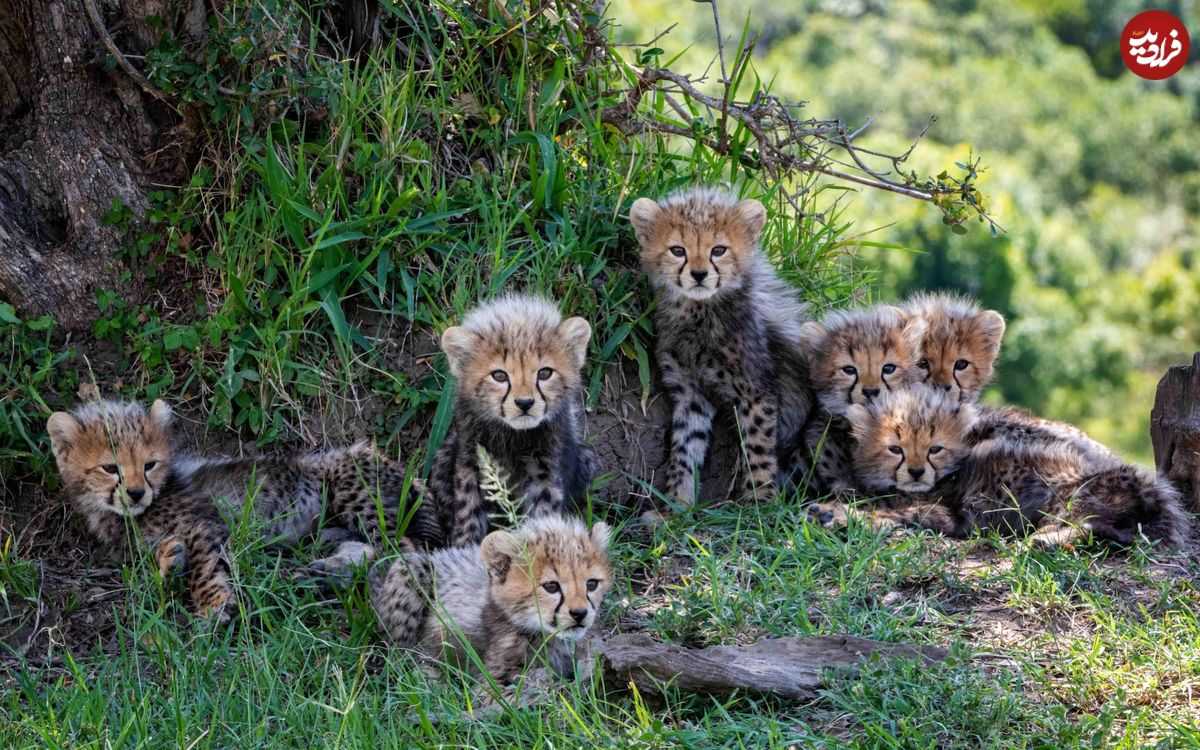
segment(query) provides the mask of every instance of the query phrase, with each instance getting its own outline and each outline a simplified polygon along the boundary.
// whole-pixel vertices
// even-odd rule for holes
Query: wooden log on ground
[[[1156,465],[1159,473],[1173,483],[1193,509],[1200,509],[1200,352],[1196,352],[1191,365],[1180,365],[1171,367],[1157,385],[1155,402],[1152,410],[1150,431]]]
[[[599,647],[600,663],[608,685],[634,683],[639,691],[660,694],[664,685],[670,685],[682,691],[714,695],[727,695],[736,691],[759,695],[773,695],[799,701],[814,699],[824,683],[821,675],[827,670],[845,670],[858,667],[873,657],[915,659],[930,663],[944,659],[947,652],[937,647],[896,644],[849,636],[790,637],[764,640],[747,646],[717,646],[701,649],[691,649],[656,641],[642,633],[615,635]]]

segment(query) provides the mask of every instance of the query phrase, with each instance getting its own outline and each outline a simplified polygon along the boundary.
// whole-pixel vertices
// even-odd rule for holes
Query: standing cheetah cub
[[[1130,545],[1140,534],[1174,549],[1187,545],[1188,519],[1175,489],[1143,469],[1114,459],[1099,465],[1069,442],[1026,441],[1002,438],[973,442],[974,407],[956,402],[946,394],[928,389],[916,389],[888,396],[867,407],[853,406],[847,414],[858,442],[855,457],[856,474],[868,491],[897,492],[910,504],[894,509],[879,509],[863,514],[867,521],[880,526],[911,525],[935,530],[960,539],[980,529],[1015,535],[1032,534],[1032,540],[1044,545],[1063,544],[1089,532],[1099,538]],[[816,511],[827,520],[845,515],[844,508],[832,507]]]
[[[800,339],[809,356],[813,383],[821,409],[814,413],[804,431],[805,446],[811,461],[813,483],[819,493],[848,493],[854,490],[852,459],[855,442],[844,417],[851,406],[869,403],[883,394],[907,388],[918,379],[918,363],[921,357],[921,341],[925,331],[925,321],[894,306],[881,305],[871,308],[830,313],[820,322],[805,323],[801,328]]]
[[[500,684],[507,684],[527,665],[539,658],[547,660],[557,675],[573,675],[574,661],[569,645],[583,637],[596,620],[604,596],[611,584],[607,552],[610,528],[598,521],[590,531],[578,520],[549,515],[529,519],[514,532],[493,531],[477,546],[451,548],[428,553],[410,552],[386,568],[378,564],[371,575],[371,603],[381,625],[394,643],[439,659],[445,651],[457,665],[468,665],[468,647],[480,655],[489,674]]]
[[[657,358],[664,386],[671,400],[670,457],[665,489],[667,497],[685,507],[695,502],[695,478],[706,457],[717,403],[732,405],[743,437],[748,463],[746,491],[755,497],[768,494],[780,469],[787,473],[811,404],[807,367],[796,341],[804,313],[793,289],[781,280],[757,244],[767,217],[763,205],[755,200],[740,200],[717,190],[702,188],[675,194],[657,202],[643,197],[634,202],[629,215],[641,248],[641,263],[656,291]]]
[[[55,459],[66,490],[76,510],[83,515],[93,536],[109,545],[123,540],[127,524],[135,526],[154,553],[162,576],[186,572],[186,581],[193,609],[199,614],[225,621],[232,615],[234,592],[223,550],[229,531],[208,495],[172,471],[170,441],[171,409],[160,399],[147,411],[141,404],[103,401],[88,404],[71,413],[55,412],[48,420],[47,427]]]
[[[522,512],[525,516],[562,512],[567,504],[582,501],[595,475],[597,461],[593,449],[582,442],[581,410],[582,400],[581,373],[592,328],[579,316],[563,320],[556,306],[543,298],[511,295],[479,307],[468,315],[461,326],[447,328],[441,340],[456,386],[453,431],[435,455],[429,488],[433,495],[451,546],[479,544],[488,530],[488,512],[482,492],[477,446],[482,446],[523,489]]]

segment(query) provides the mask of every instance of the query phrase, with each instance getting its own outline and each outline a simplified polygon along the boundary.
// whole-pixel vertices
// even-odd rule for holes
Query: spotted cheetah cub
[[[234,602],[234,592],[223,550],[229,531],[207,494],[191,485],[172,470],[170,440],[172,414],[169,406],[159,399],[148,412],[141,404],[100,401],[83,406],[73,412],[55,412],[46,423],[53,452],[65,488],[76,510],[83,515],[93,536],[108,545],[124,540],[126,529],[134,526],[153,551],[163,577],[184,573],[193,609],[202,616],[213,616],[222,621],[229,619]]]
[[[867,407],[854,405],[847,414],[858,442],[854,460],[858,477],[868,491],[897,492],[911,504],[896,508],[874,510],[863,514],[868,522],[880,526],[909,525],[932,529],[960,539],[982,529],[1013,535],[1032,534],[1032,540],[1046,547],[1069,542],[1085,534],[1128,545],[1141,535],[1175,549],[1186,545],[1189,521],[1177,493],[1168,483],[1133,465],[1114,460],[1099,466],[1071,443],[1004,439],[973,440],[974,408],[953,400],[948,394],[927,389],[916,389],[888,396]],[[845,516],[845,507],[826,507],[817,512],[825,521]]]
[[[941,292],[915,294],[904,300],[902,310],[926,322],[921,344],[921,357],[917,366],[920,373],[919,381],[948,393],[952,400],[963,402],[975,402],[993,377],[995,363],[1006,327],[1003,317],[993,310],[982,310],[976,302],[964,296]]]
[[[845,494],[854,491],[852,456],[855,442],[844,417],[851,406],[869,403],[883,394],[907,388],[919,379],[918,366],[921,356],[921,341],[925,331],[925,321],[895,306],[882,305],[871,308],[832,312],[819,322],[808,322],[800,328],[800,342],[810,359],[813,385],[820,407],[805,426],[804,439],[811,467],[813,488],[822,494]]]
[[[318,569],[336,563],[336,568],[372,556],[386,528],[392,534],[405,524],[409,536],[426,545],[440,543],[440,529],[433,508],[415,504],[417,493],[406,494],[405,469],[364,443],[347,448],[288,456],[233,459],[178,455],[172,450],[172,410],[160,399],[147,411],[141,404],[100,401],[71,412],[53,413],[47,425],[52,447],[67,492],[97,538],[107,543],[123,537],[126,517],[135,519],[144,537],[157,547],[160,563],[165,568],[187,569],[197,609],[212,609],[233,595],[221,550],[229,534],[222,517],[238,516],[249,503],[253,515],[264,523],[264,538],[274,544],[292,545],[313,534],[320,527],[325,538],[340,542],[334,560],[317,561]]]
[[[983,309],[969,297],[943,292],[928,292],[911,295],[902,305],[903,310],[924,320],[926,327],[921,346],[922,359],[917,364],[921,382],[947,393],[952,401],[975,402],[993,377],[995,363],[1006,327],[1003,317],[997,312]],[[975,440],[1003,437],[1026,442],[1039,439],[1049,444],[1068,441],[1098,461],[1116,459],[1112,451],[1073,425],[1041,418],[1016,407],[978,407],[974,430]]]
[[[558,675],[573,675],[574,661],[569,645],[583,637],[597,619],[602,601],[611,583],[607,552],[610,528],[598,521],[590,531],[578,520],[549,515],[529,519],[514,532],[492,531],[479,545],[450,548],[429,553],[410,552],[389,566],[378,564],[371,575],[371,603],[380,623],[393,643],[439,659],[445,652],[460,667],[468,664],[468,648],[479,654],[488,673],[500,684],[506,684],[535,659],[545,659]]]
[[[462,325],[446,329],[441,341],[457,386],[452,432],[436,453],[429,486],[451,546],[480,544],[488,529],[488,512],[482,492],[477,447],[481,446],[522,489],[522,513],[526,516],[562,512],[567,506],[583,500],[596,471],[597,459],[592,448],[583,443],[581,419],[582,396],[581,373],[592,328],[581,317],[563,319],[553,303],[539,297],[511,295],[483,305],[466,316]]]
[[[786,480],[811,402],[807,365],[796,341],[805,314],[794,290],[779,278],[758,244],[767,217],[764,206],[756,200],[740,200],[718,190],[701,188],[675,194],[662,200],[637,199],[629,215],[641,248],[641,263],[656,292],[657,359],[663,383],[671,401],[670,456],[665,489],[668,498],[685,507],[695,502],[695,478],[705,460],[718,403],[731,405],[743,438],[748,465],[746,492],[755,497],[768,495],[781,469]]]

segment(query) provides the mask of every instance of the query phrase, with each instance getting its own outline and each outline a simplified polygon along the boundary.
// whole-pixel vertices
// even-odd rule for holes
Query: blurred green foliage
[[[901,154],[934,114],[939,118],[903,168],[921,170],[980,154],[988,170],[979,181],[996,219],[1007,231],[995,239],[977,228],[962,237],[929,220],[927,209],[906,199],[866,190],[853,199],[845,214],[861,236],[916,252],[862,247],[844,263],[875,272],[878,298],[894,299],[914,289],[948,288],[969,292],[1007,316],[1010,325],[995,385],[987,398],[1024,405],[1046,415],[1078,423],[1131,458],[1149,463],[1148,415],[1157,379],[1170,364],[1187,362],[1200,343],[1200,276],[1195,269],[1200,240],[1200,68],[1194,61],[1170,81],[1146,82],[1125,70],[1117,48],[1121,29],[1143,4],[1092,0],[1022,0],[1016,3],[820,0],[786,3],[755,0],[719,5],[725,26],[739,28],[747,12],[759,35],[755,67],[777,95],[809,102],[810,110],[841,119],[853,128],[875,117],[860,144]],[[612,10],[626,41],[647,40],[676,22],[678,27],[656,43],[670,54],[683,51],[679,69],[699,73],[708,68],[715,46],[711,6],[665,0],[616,0]],[[1195,3],[1170,2],[1161,5],[1196,30]]]

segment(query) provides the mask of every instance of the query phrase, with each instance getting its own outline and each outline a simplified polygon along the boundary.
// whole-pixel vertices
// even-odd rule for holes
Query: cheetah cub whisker
[[[435,659],[446,657],[459,667],[469,664],[469,649],[480,655],[489,674],[500,684],[506,684],[537,659],[547,659],[550,667],[561,676],[573,675],[574,658],[570,645],[583,637],[596,622],[604,596],[612,584],[607,554],[610,530],[606,523],[596,522],[590,531],[577,519],[548,515],[529,519],[514,531],[493,531],[478,545],[449,548],[430,553],[409,551],[392,564],[378,563],[371,573],[371,601],[378,620],[393,643],[404,648],[414,648]]]

